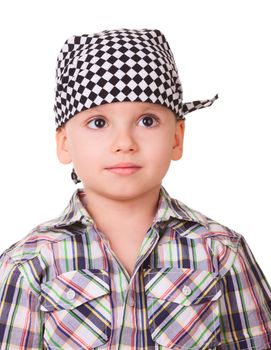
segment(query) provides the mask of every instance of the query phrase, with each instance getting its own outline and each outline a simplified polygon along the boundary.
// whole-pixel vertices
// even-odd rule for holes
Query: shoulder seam
[[[65,235],[65,236],[58,240],[49,241],[49,240],[40,245],[36,251],[34,249],[33,254],[29,259],[26,257],[25,256],[25,260],[28,261],[34,258],[40,254],[42,248],[47,246],[48,245],[52,245],[52,244],[60,242],[70,237],[69,235]],[[21,248],[24,246],[25,242],[20,246],[18,247],[19,246],[14,247],[14,250],[13,249],[9,251],[8,250],[8,249],[2,253],[4,258],[6,256],[10,259],[15,263],[17,262],[20,263],[21,261],[21,259],[20,259],[16,261],[12,255],[15,249],[17,248]],[[60,232],[61,234],[65,234],[65,232]],[[2,258],[2,256],[0,260],[1,262]],[[24,255],[23,253],[22,255]]]

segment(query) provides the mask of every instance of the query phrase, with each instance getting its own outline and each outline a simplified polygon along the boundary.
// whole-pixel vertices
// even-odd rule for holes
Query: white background
[[[10,1],[0,4],[0,30],[1,40],[0,57],[1,79],[0,83],[1,121],[0,155],[1,159],[0,183],[1,189],[1,219],[0,252],[22,238],[36,225],[59,215],[66,206],[76,186],[70,178],[72,166],[59,163],[56,154],[54,116],[53,112],[56,57],[65,40],[71,35],[97,32],[102,30],[125,27],[132,28],[158,28],[165,34],[173,51],[183,86],[185,102],[212,97],[219,92],[219,99],[210,107],[187,115],[183,158],[177,162],[173,162],[163,184],[169,193],[193,208],[244,235],[267,279],[271,283],[270,252],[271,235],[270,212],[271,185],[270,155],[271,147],[270,99],[271,67],[270,40],[271,26],[269,1],[219,1],[215,0],[183,1],[148,0],[126,1],[80,1],[58,0],[42,2],[36,1]]]

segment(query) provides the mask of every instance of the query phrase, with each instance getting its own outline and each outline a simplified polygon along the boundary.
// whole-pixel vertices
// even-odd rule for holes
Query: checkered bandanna
[[[187,103],[182,102],[183,92],[173,54],[164,35],[158,29],[114,29],[92,34],[75,35],[66,40],[57,59],[55,98],[54,106],[56,130],[76,114],[92,107],[112,102],[135,101],[157,103],[167,107],[175,113],[177,119],[185,119],[184,115],[191,112],[211,105],[217,99],[218,95],[211,99],[194,101]]]

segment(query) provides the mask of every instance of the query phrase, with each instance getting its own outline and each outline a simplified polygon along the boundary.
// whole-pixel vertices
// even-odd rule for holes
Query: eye
[[[152,115],[146,115],[142,117],[140,121],[143,121],[144,126],[150,127],[153,126],[153,122],[156,122],[154,123],[159,124],[159,119],[156,117]]]
[[[87,122],[87,125],[90,126],[91,129],[103,129],[106,123],[105,119],[101,117],[95,117],[93,118]],[[155,125],[159,124],[159,119],[153,115],[149,114],[151,115],[146,115],[141,118],[139,122],[143,121],[143,125],[149,128],[149,127],[153,127],[154,123]],[[93,124],[92,125],[92,126],[89,125]]]
[[[93,118],[87,122],[87,125],[91,125],[91,122],[93,127],[93,125],[95,126],[94,129],[99,129],[103,128],[103,127],[105,124],[105,120],[103,118],[99,117],[94,117],[96,118]],[[92,126],[91,128],[93,128]]]

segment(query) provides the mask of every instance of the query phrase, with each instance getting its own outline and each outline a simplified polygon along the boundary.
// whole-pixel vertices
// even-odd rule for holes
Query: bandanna
[[[217,94],[211,99],[192,101],[194,102],[183,103],[183,91],[173,54],[165,37],[160,30],[154,29],[121,29],[106,30],[92,34],[75,35],[68,38],[61,49],[57,59],[56,76],[55,101],[54,107],[56,130],[76,114],[84,110],[107,103],[127,101],[135,101],[157,103],[169,108],[174,112],[177,119],[185,119],[184,115],[193,111],[210,106],[218,98]]]

